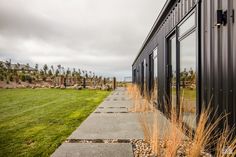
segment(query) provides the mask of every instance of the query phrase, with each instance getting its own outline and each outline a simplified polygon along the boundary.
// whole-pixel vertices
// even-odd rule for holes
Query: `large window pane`
[[[146,76],[147,69],[145,68],[147,68],[146,63],[147,65],[146,60],[147,59],[144,59],[143,63],[143,67],[144,73],[143,71],[144,85],[144,91],[146,95],[147,89],[146,90],[147,85],[146,78],[147,74]]]
[[[142,62],[141,65],[141,93],[143,96],[144,92],[144,62]]]
[[[157,102],[157,98],[158,94],[157,95],[158,87],[158,64],[157,55],[158,51],[156,47],[153,51],[153,55],[154,69],[154,83],[153,98],[155,102]]]
[[[175,111],[176,109],[177,98],[176,93],[176,68],[177,70],[176,65],[176,38],[175,36],[170,39],[170,43],[171,49],[170,47],[171,53],[171,68],[172,66],[171,71],[171,85],[170,83],[171,89],[170,89],[171,91],[171,101],[172,107]]]
[[[180,42],[180,98],[181,100],[180,104],[181,110],[183,116],[183,120],[188,123],[188,125],[194,128],[196,123],[195,121],[196,117],[196,66],[196,33],[195,31],[181,41]]]

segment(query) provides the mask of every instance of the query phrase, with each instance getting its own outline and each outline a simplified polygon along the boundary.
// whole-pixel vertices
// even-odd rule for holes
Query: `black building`
[[[199,114],[204,105],[206,106],[211,103],[212,107],[217,114],[225,112],[229,113],[229,124],[234,125],[236,121],[236,23],[235,18],[236,0],[167,0],[161,12],[144,42],[139,52],[132,65],[133,78],[133,82],[139,85],[142,92],[146,91],[149,93],[154,92],[157,99],[157,107],[166,114],[173,107],[182,115],[184,120],[190,127],[194,128],[196,123],[192,122]]]

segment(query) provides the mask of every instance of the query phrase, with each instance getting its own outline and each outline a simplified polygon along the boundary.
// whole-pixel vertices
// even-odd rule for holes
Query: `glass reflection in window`
[[[157,104],[157,102],[158,96],[157,98],[158,94],[157,95],[158,87],[158,81],[157,83],[158,79],[158,61],[157,54],[158,52],[157,47],[153,50],[153,54],[152,57],[153,55],[154,69],[154,83],[153,98],[154,100]]]
[[[180,99],[183,101],[179,103],[182,105],[180,106],[183,117],[183,120],[188,123],[189,127],[195,128],[196,110],[196,57],[196,33],[194,30],[194,32],[187,36],[187,37],[180,41]]]
[[[171,90],[170,88],[171,92],[171,104],[175,112],[176,108],[177,99],[176,90],[176,36],[175,36],[170,39],[170,43],[171,49],[170,47],[171,53],[170,55],[171,59],[171,85],[170,83]]]
[[[147,90],[146,87],[147,87],[146,82],[146,76],[147,68],[146,70],[147,65],[146,67],[147,62],[146,64],[146,59],[144,59],[143,64],[143,71],[144,69],[143,76],[144,81],[143,79],[144,83],[144,91],[146,95]]]
[[[189,17],[188,18],[179,28],[179,35],[180,37],[186,33],[188,31],[195,26],[195,13],[194,13]]]

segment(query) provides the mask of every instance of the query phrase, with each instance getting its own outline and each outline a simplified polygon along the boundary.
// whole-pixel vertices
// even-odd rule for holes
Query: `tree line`
[[[50,66],[46,64],[44,64],[42,68],[39,68],[39,65],[37,64],[36,63],[34,67],[30,67],[28,63],[24,65],[25,64],[12,64],[10,59],[9,61],[4,62],[0,62],[0,80],[2,81],[6,81],[6,83],[12,82],[13,81],[18,82],[23,81],[23,82],[27,81],[27,82],[31,83],[34,81],[41,81],[52,80],[56,77],[60,76],[67,77],[75,77],[79,79],[82,78],[91,78],[102,79],[102,77],[100,76],[95,75],[95,73],[91,71],[84,70],[73,68],[72,69],[64,67],[60,64],[54,67],[53,65]]]

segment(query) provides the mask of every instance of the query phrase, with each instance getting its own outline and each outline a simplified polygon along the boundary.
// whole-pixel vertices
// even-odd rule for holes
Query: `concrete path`
[[[138,118],[138,113],[129,112],[132,105],[132,101],[127,94],[124,88],[118,88],[117,90],[112,92],[84,122],[68,137],[66,142],[61,145],[52,155],[52,157],[95,157],[93,156],[108,157],[112,156],[115,157],[129,157],[133,156],[132,145],[126,141],[133,139],[143,139],[144,137]],[[164,125],[169,124],[165,117],[160,114],[159,117],[163,124]],[[124,142],[111,143],[107,143],[103,141],[110,140],[122,141]],[[90,141],[90,143],[84,142],[82,141]]]

